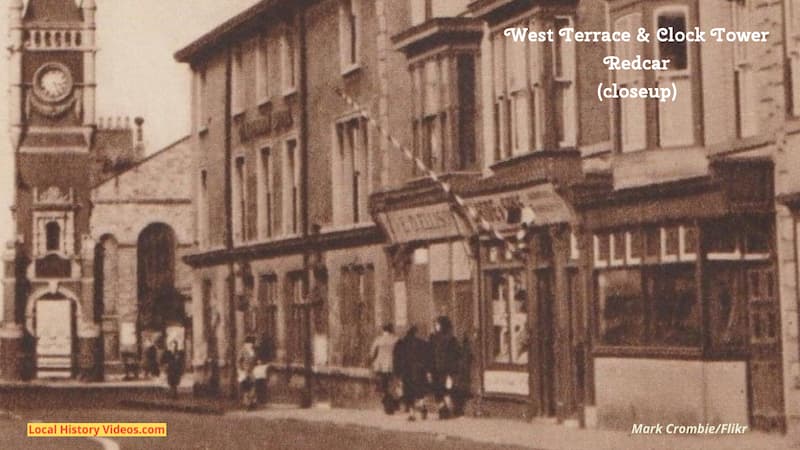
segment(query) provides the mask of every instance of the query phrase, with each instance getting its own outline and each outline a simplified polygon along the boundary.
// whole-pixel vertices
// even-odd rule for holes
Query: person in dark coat
[[[395,346],[393,354],[393,364],[395,372],[402,382],[403,400],[409,411],[409,421],[415,421],[417,411],[423,420],[427,418],[427,411],[423,400],[428,392],[428,383],[427,379],[431,366],[431,355],[429,343],[417,337],[417,326],[411,326],[404,337],[399,340]]]
[[[150,341],[145,345],[144,356],[144,373],[146,377],[160,377],[160,371],[158,363],[158,356],[157,358],[158,351],[156,346],[154,342]]]
[[[177,389],[183,374],[185,359],[185,355],[183,350],[179,350],[177,341],[173,340],[170,344],[170,348],[166,351],[164,353],[162,357],[162,363],[165,364],[168,384],[170,388],[170,393],[173,398],[177,398]]]
[[[430,339],[432,354],[431,381],[433,393],[439,410],[439,417],[443,419],[451,416],[454,410],[454,400],[455,384],[462,370],[461,361],[461,350],[458,340],[453,334],[452,321],[446,316],[439,316],[434,323],[434,332]]]

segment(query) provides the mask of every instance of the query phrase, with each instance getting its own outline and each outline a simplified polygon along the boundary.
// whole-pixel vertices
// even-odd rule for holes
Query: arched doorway
[[[137,244],[138,327],[140,337],[145,337],[147,341],[152,336],[163,336],[167,326],[174,324],[183,324],[185,315],[182,297],[175,287],[176,249],[177,242],[173,229],[164,223],[155,223],[146,227],[139,236]]]
[[[43,378],[67,378],[72,377],[76,374],[77,366],[76,356],[77,342],[77,324],[81,315],[77,297],[69,290],[60,287],[53,291],[48,288],[39,289],[31,295],[25,312],[26,318],[25,339],[29,341],[26,345],[35,356],[30,367],[25,369],[28,374],[26,378],[34,377]]]

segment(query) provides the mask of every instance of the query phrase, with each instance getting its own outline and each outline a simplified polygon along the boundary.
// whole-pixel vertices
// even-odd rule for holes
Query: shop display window
[[[637,345],[644,341],[645,320],[644,315],[644,301],[642,287],[641,270],[608,270],[597,275],[597,288],[600,313],[600,334],[601,342],[606,345]]]
[[[491,302],[491,321],[492,325],[491,338],[491,351],[492,361],[496,363],[520,365],[525,365],[528,361],[528,326],[527,295],[523,282],[521,269],[511,271],[494,271],[487,274],[487,287],[489,291]]]

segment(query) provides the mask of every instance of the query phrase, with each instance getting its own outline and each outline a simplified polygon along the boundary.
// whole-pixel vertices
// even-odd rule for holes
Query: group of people
[[[255,345],[256,341],[255,337],[251,336],[247,337],[237,359],[237,365],[239,380],[240,395],[243,406],[247,409],[251,409],[255,408],[260,400],[262,401],[266,396],[266,380],[256,376],[256,367],[260,364],[264,364],[274,359],[274,345],[271,339],[267,335],[263,335],[258,349]],[[261,376],[267,376],[263,372]]]
[[[447,316],[439,316],[434,323],[434,331],[428,340],[418,337],[418,328],[412,325],[400,340],[395,336],[393,327],[390,323],[383,327],[383,333],[375,339],[370,351],[370,357],[377,381],[378,390],[383,394],[382,402],[386,413],[392,414],[402,407],[409,412],[408,420],[427,419],[426,397],[431,393],[436,403],[439,418],[443,419],[462,414],[468,388],[465,381],[469,370],[468,366],[469,350],[464,346],[460,345],[453,333],[452,323]]]
[[[169,344],[165,350],[160,350],[158,343],[164,341],[159,339],[155,341],[151,340],[147,340],[142,355],[142,367],[146,378],[160,377],[162,366],[166,374],[167,382],[170,389],[170,394],[173,398],[177,398],[177,390],[185,368],[185,352],[180,349],[178,341],[173,339]]]

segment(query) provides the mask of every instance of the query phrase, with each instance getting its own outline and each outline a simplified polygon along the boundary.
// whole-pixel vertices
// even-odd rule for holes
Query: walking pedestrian
[[[144,374],[146,378],[156,377],[160,376],[160,372],[158,362],[158,358],[156,345],[152,337],[150,337],[145,339],[145,348],[143,353],[144,367]]]
[[[434,323],[434,332],[430,339],[430,343],[433,355],[430,376],[434,398],[437,404],[440,419],[450,418],[455,408],[454,399],[455,383],[461,371],[461,350],[457,339],[453,334],[452,321],[446,316],[439,316]]]
[[[392,324],[385,324],[382,329],[382,333],[373,341],[370,352],[370,359],[376,379],[376,386],[377,390],[382,396],[382,402],[385,413],[391,415],[397,410],[397,402],[391,389],[391,384],[393,376],[393,355],[395,346],[398,340],[394,333],[394,328]]]
[[[414,421],[418,412],[422,420],[427,419],[427,411],[424,400],[428,392],[428,385],[427,376],[430,371],[431,363],[430,344],[416,336],[418,331],[417,326],[411,326],[404,337],[397,342],[394,353],[394,369],[402,382],[403,400],[409,411],[408,421]]]
[[[239,373],[240,393],[243,406],[247,409],[253,409],[256,405],[256,399],[254,370],[257,363],[257,359],[254,347],[255,345],[255,337],[248,336],[245,340],[244,344],[237,361],[237,365]]]
[[[166,367],[167,380],[172,398],[177,398],[177,390],[184,371],[185,361],[185,352],[179,349],[178,343],[175,339],[170,342],[170,347],[164,353],[162,357],[162,362]]]

